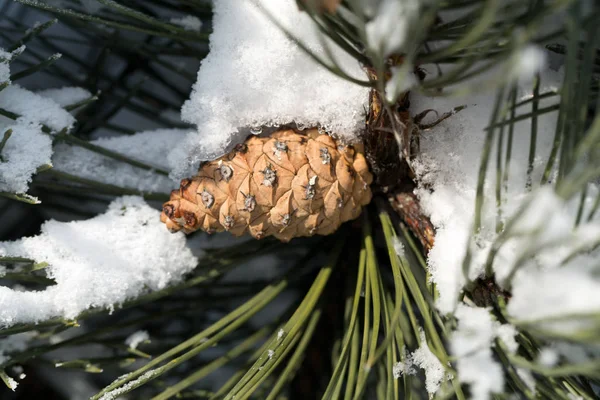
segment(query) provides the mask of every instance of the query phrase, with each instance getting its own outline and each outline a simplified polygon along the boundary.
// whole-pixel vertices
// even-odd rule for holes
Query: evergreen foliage
[[[0,356],[0,377],[9,386],[18,365],[33,375],[39,366],[86,372],[101,390],[92,399],[134,398],[261,399],[313,398],[334,399],[420,399],[428,396],[424,371],[397,376],[398,365],[408,365],[416,351],[428,349],[444,370],[434,399],[470,399],[473,388],[461,381],[450,346],[450,337],[460,324],[455,315],[440,313],[435,306],[437,291],[429,276],[424,245],[381,192],[357,219],[330,236],[296,239],[287,245],[270,238],[235,242],[209,249],[184,281],[115,306],[115,310],[91,309],[71,320],[56,318],[34,324],[20,324],[0,329],[0,341],[25,336],[29,345]],[[497,177],[507,176],[510,151],[492,143],[508,139],[517,120],[530,119],[532,139],[536,137],[537,119],[547,113],[559,111],[554,144],[541,182],[563,199],[580,199],[580,223],[591,218],[600,206],[600,196],[587,214],[583,210],[589,183],[600,179],[599,24],[600,4],[578,0],[453,0],[423,1],[419,19],[408,24],[409,47],[404,49],[401,64],[387,46],[393,37],[373,47],[367,24],[374,22],[360,0],[343,0],[337,13],[324,12],[316,1],[299,2],[324,34],[373,72],[361,81],[347,75],[334,59],[323,59],[305,51],[333,73],[374,89],[391,119],[390,128],[405,159],[410,159],[397,108],[405,91],[386,96],[385,87],[391,64],[399,70],[390,77],[401,83],[416,65],[444,65],[444,74],[416,82],[410,92],[434,96],[468,96],[492,88],[497,93],[482,156],[472,231],[474,242],[481,227],[485,183],[498,186],[498,214],[505,191],[502,181],[486,182],[487,171],[495,167]],[[189,94],[199,62],[207,54],[212,6],[204,0],[68,0],[64,1],[8,0],[0,8],[0,47],[13,52],[25,43],[26,49],[11,60],[11,82],[19,84],[52,77],[65,85],[86,88],[93,96],[64,108],[74,112],[76,123],[70,134],[62,132],[52,135],[53,146],[68,143],[164,177],[168,172],[90,142],[100,134],[131,135],[146,127],[189,129],[188,125],[168,117],[168,112],[177,112]],[[486,262],[488,274],[468,283],[461,295],[461,304],[482,307],[496,322],[516,327],[517,353],[497,336],[490,350],[507,376],[503,394],[493,394],[494,399],[598,399],[600,357],[583,363],[565,360],[553,367],[540,362],[540,352],[553,339],[597,349],[600,329],[600,309],[591,315],[566,315],[564,319],[582,322],[572,333],[559,333],[540,324],[516,320],[507,313],[512,278],[527,259],[521,260],[501,290],[491,269],[500,248],[515,237],[531,246],[525,257],[536,257],[536,233],[517,230],[520,214],[495,228],[499,234]],[[27,193],[2,193],[0,218],[6,240],[36,233],[39,221],[49,215],[66,215],[70,219],[96,216],[116,195],[140,195],[157,205],[169,198],[168,193],[147,192],[84,178],[40,166]],[[533,98],[518,101],[514,70],[521,54],[531,42],[548,48],[564,61],[564,83],[555,91],[541,92],[538,77]],[[7,270],[0,283],[18,283],[33,291],[53,284],[36,260],[0,257]],[[281,263],[277,276],[237,279],[230,276],[246,263],[275,253]],[[201,32],[191,31],[164,19],[163,15],[199,17],[204,23]],[[23,6],[47,17],[32,28],[8,12]],[[125,344],[126,337],[139,330],[146,330],[153,341],[132,349]],[[501,61],[509,60],[504,81],[485,75]],[[468,278],[472,247],[463,249],[465,274]],[[556,106],[540,107],[540,101],[554,96],[561,99]],[[78,351],[93,346],[99,356],[80,357]],[[32,213],[25,219],[11,222],[7,214]],[[0,107],[0,115],[15,120],[20,116]],[[597,242],[580,248],[573,256],[597,248]],[[0,154],[11,134],[2,132]],[[535,388],[531,387],[522,370],[533,375]],[[548,18],[557,17],[561,24],[549,28]],[[532,111],[514,116],[518,107],[529,107]],[[55,34],[51,28],[60,23],[64,33]],[[442,41],[444,46],[433,51],[430,44]],[[531,148],[529,162],[534,163],[536,148]],[[192,235],[189,241],[204,237],[200,231]],[[399,241],[407,251],[397,251]],[[277,14],[268,16],[277,25]],[[54,343],[57,334],[66,339]]]

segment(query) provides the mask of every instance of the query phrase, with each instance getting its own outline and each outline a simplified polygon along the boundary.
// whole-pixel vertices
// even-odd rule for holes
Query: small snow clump
[[[419,348],[412,353],[405,356],[405,361],[396,363],[393,367],[393,375],[396,379],[403,375],[412,375],[416,373],[415,366],[424,370],[426,379],[425,384],[427,392],[431,395],[435,394],[439,389],[443,381],[448,378],[444,366],[440,361],[431,351],[427,343],[425,333],[421,331],[420,336],[421,344]],[[403,349],[404,353],[407,350]]]
[[[57,132],[64,129],[69,130],[75,122],[75,118],[68,112],[61,107],[58,103],[53,100],[34,93],[27,90],[18,85],[14,84],[9,86],[0,92],[0,108],[2,108],[23,117],[25,120],[45,125],[52,130]]]
[[[184,234],[170,234],[159,220],[159,212],[146,204],[141,197],[127,196],[113,200],[106,213],[87,220],[64,223],[51,220],[43,224],[39,236],[23,238],[13,242],[0,242],[0,256],[19,256],[50,264],[45,269],[47,276],[57,283],[40,291],[18,291],[9,287],[0,286],[0,327],[7,327],[20,323],[34,323],[55,317],[71,319],[88,309],[94,307],[110,308],[150,291],[160,290],[170,284],[181,280],[184,274],[192,270],[198,262],[187,247]]]
[[[52,141],[50,137],[41,132],[41,124],[29,121],[22,117],[14,121],[0,118],[0,141],[8,130],[12,132],[0,154],[2,162],[0,162],[0,192],[19,193],[25,193],[31,180],[33,175],[40,166],[51,163],[52,147]]]
[[[492,319],[488,309],[483,308],[471,307],[464,304],[459,304],[454,315],[458,320],[458,327],[452,334],[450,341],[451,354],[457,359],[456,364],[457,373],[460,381],[470,385],[470,390],[473,400],[489,400],[492,393],[502,393],[504,386],[504,375],[502,367],[493,357],[492,349],[495,339],[499,338],[506,346],[511,353],[516,351],[518,346],[514,338],[516,331],[513,326],[503,325]]]
[[[188,15],[183,17],[174,17],[170,19],[170,23],[183,27],[185,30],[199,32],[202,27],[202,21],[198,18],[194,16]]]
[[[149,341],[150,339],[149,335],[147,331],[141,330],[142,331],[137,331],[132,334],[126,338],[125,343],[129,348],[133,349],[137,349],[138,346],[142,343],[146,341]]]
[[[69,106],[78,103],[91,97],[91,93],[83,88],[77,87],[63,87],[59,88],[54,88],[42,90],[36,92],[38,95],[52,100],[58,104],[62,107]]]
[[[84,178],[122,187],[135,189],[145,192],[170,192],[174,187],[174,182],[166,176],[119,161],[81,147],[64,144],[55,146],[52,162],[56,170]],[[161,129],[152,131],[140,132],[133,135],[100,138],[89,142],[93,144],[119,153],[134,159],[159,168],[168,169],[167,152],[164,151],[173,143],[183,139],[190,131],[178,129]]]

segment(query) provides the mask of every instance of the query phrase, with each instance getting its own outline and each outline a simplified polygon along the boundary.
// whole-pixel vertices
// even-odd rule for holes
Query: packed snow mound
[[[19,323],[34,323],[55,317],[71,319],[88,309],[98,307],[111,308],[146,292],[164,289],[167,285],[181,280],[184,274],[192,270],[198,261],[187,247],[184,234],[172,234],[165,229],[159,218],[159,212],[149,206],[139,197],[128,196],[113,200],[106,213],[87,220],[64,223],[50,220],[42,226],[40,235],[21,239],[13,242],[0,242],[0,256],[24,257],[49,264],[44,270],[48,278],[55,280],[56,284],[39,291],[24,291],[0,285],[0,327],[4,328]]]
[[[301,128],[319,125],[341,139],[351,141],[357,138],[364,126],[364,112],[368,98],[368,89],[347,81],[333,74],[313,60],[272,22],[266,13],[270,14],[313,52],[328,60],[321,36],[309,16],[299,10],[295,0],[256,0],[252,1],[218,0],[214,2],[213,32],[210,37],[210,52],[202,62],[191,96],[182,109],[182,119],[197,125],[197,132],[193,133],[171,153],[170,160],[174,176],[180,177],[193,170],[200,161],[213,159],[225,153],[251,133],[259,132],[261,127],[295,123]],[[326,40],[327,46],[337,62],[347,74],[357,79],[366,80],[365,73],[357,62],[334,44]]]

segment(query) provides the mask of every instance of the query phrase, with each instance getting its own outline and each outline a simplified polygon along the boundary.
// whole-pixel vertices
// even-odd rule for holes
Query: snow
[[[431,351],[427,343],[425,333],[421,330],[420,334],[421,346],[411,354],[405,355],[405,362],[397,362],[393,367],[393,375],[396,379],[405,374],[412,375],[416,373],[415,366],[424,370],[426,379],[425,384],[427,392],[431,395],[435,394],[439,389],[442,382],[448,377],[444,367],[437,357]],[[404,353],[407,350],[403,349]]]
[[[402,52],[405,48],[405,44],[410,31],[410,24],[419,20],[420,0],[407,0],[403,1],[391,0],[380,0],[375,16],[365,26],[367,44],[370,50],[381,56],[388,56],[393,53]]]
[[[516,332],[513,326],[503,325],[492,319],[488,309],[472,307],[463,304],[459,304],[454,315],[458,320],[458,327],[452,334],[450,341],[451,354],[456,358],[456,368],[460,382],[469,384],[473,400],[487,400],[491,398],[491,393],[502,393],[504,386],[504,376],[502,366],[494,359],[492,351],[494,341],[497,337],[506,345],[510,352],[515,352],[518,346],[514,338]]]
[[[225,153],[251,133],[251,129],[295,123],[301,128],[319,125],[345,141],[355,141],[364,125],[364,111],[368,97],[368,89],[339,78],[320,66],[274,25],[257,5],[261,5],[314,52],[324,59],[328,60],[319,35],[308,14],[300,12],[295,0],[259,0],[255,1],[219,0],[214,3],[213,32],[210,37],[210,53],[202,62],[191,96],[182,109],[182,120],[197,125],[197,132],[191,135],[169,156],[174,176],[181,177],[194,170],[200,161],[212,159]],[[335,45],[327,41],[336,60],[346,73],[358,79],[367,80],[366,75],[358,63]]]
[[[64,144],[55,146],[52,162],[56,170],[108,184],[150,192],[170,192],[174,187],[174,182],[166,176],[160,175],[152,171],[133,166],[81,147]],[[152,131],[141,132],[130,136],[120,136],[93,140],[91,143],[127,156],[134,159],[162,169],[168,169],[167,153],[170,148],[176,143],[182,140],[189,131],[177,129],[161,129]]]
[[[587,222],[588,215],[599,191],[597,182],[588,185],[582,222],[574,229],[579,206],[579,196],[568,202],[558,196],[550,185],[541,187],[539,183],[553,144],[557,112],[539,116],[536,152],[530,179],[527,175],[530,144],[530,120],[515,123],[510,167],[507,172],[507,185],[503,184],[502,205],[497,209],[495,193],[497,135],[494,140],[486,177],[481,228],[472,238],[475,197],[482,150],[486,135],[484,128],[488,125],[494,98],[489,92],[467,98],[453,99],[414,97],[411,103],[415,113],[428,107],[443,113],[464,103],[468,106],[430,131],[423,132],[421,138],[421,156],[414,167],[421,185],[416,191],[422,206],[436,228],[436,242],[428,256],[429,271],[439,293],[437,307],[443,313],[451,313],[456,309],[459,295],[467,281],[463,273],[463,261],[468,247],[472,257],[468,269],[469,281],[482,276],[492,247],[497,241],[497,216],[499,210],[503,241],[490,265],[498,284],[513,294],[506,309],[517,327],[527,323],[551,335],[571,334],[595,328],[594,316],[600,311],[600,300],[596,294],[600,289],[600,278],[595,271],[600,251],[594,248],[600,240],[600,215]],[[520,61],[514,69],[514,75],[519,83],[518,99],[531,98],[531,83],[523,82],[544,64],[546,55],[535,47],[527,47],[518,54]],[[562,73],[544,69],[541,73],[541,93],[556,89],[562,81]],[[554,105],[559,99],[555,96],[540,101],[540,109]],[[504,160],[508,132],[504,131],[502,169],[507,170]],[[531,111],[531,105],[517,108],[517,116]]]
[[[133,349],[137,349],[138,346],[142,343],[151,340],[147,331],[140,330],[142,331],[137,331],[132,334],[126,338],[125,343],[129,348]]]
[[[0,119],[0,141],[6,131],[12,129],[12,134],[6,143],[0,154],[4,162],[0,162],[0,192],[21,193],[25,193],[28,188],[28,184],[39,166],[50,163],[52,151],[52,142],[50,137],[41,132],[41,126],[37,123],[28,121],[22,118],[15,121],[11,121],[7,119]],[[3,92],[0,92],[1,97]]]
[[[517,367],[516,370],[517,374],[519,377],[532,392],[534,395],[536,392],[536,380],[533,375],[530,371],[524,368]]]
[[[10,389],[13,391],[15,391],[18,386],[18,384],[13,378],[6,376],[5,379],[6,379],[6,383],[9,389]]]
[[[0,48],[0,84],[7,82],[10,82],[10,71],[9,62],[12,58],[12,54],[8,52],[7,53],[4,49]]]
[[[55,88],[42,90],[37,92],[38,95],[52,100],[58,104],[62,107],[69,106],[78,103],[91,97],[92,96],[90,92],[82,88],[78,87],[62,87],[60,88]]]
[[[202,27],[202,21],[198,18],[194,16],[189,15],[182,17],[175,17],[170,19],[170,22],[174,24],[182,27],[186,30],[199,32]]]
[[[538,362],[545,367],[553,367],[558,363],[559,359],[559,354],[553,349],[549,347],[543,347],[540,351],[538,358]]]
[[[426,109],[434,109],[441,113],[449,111],[463,104],[468,106],[430,130],[421,133],[421,154],[414,166],[420,186],[416,191],[423,210],[430,218],[436,229],[436,242],[428,256],[429,270],[439,292],[437,307],[443,313],[451,313],[456,306],[459,294],[466,282],[462,269],[467,245],[472,249],[472,259],[468,271],[469,280],[473,280],[482,275],[489,250],[496,236],[496,217],[498,213],[495,196],[496,144],[492,148],[484,194],[484,206],[482,212],[482,226],[474,240],[470,240],[473,227],[475,198],[482,149],[486,135],[485,127],[489,124],[490,111],[493,107],[494,95],[488,92],[466,98],[451,98],[414,96],[410,100],[414,114]],[[530,120],[515,122],[511,161],[508,170],[508,190],[503,193],[502,221],[506,222],[521,206],[529,194],[527,183],[528,156],[530,143]],[[553,112],[539,117],[535,159],[531,176],[532,188],[536,188],[536,182],[540,182],[545,163],[553,142],[557,114]],[[562,79],[562,73],[544,69],[541,73],[541,93],[556,87]],[[518,97],[531,95],[531,85],[522,85],[519,89]],[[551,97],[540,101],[540,108],[555,104],[558,97]],[[530,112],[531,106],[524,106],[517,109],[517,115]],[[499,266],[498,274],[508,273]],[[504,147],[507,142],[505,130]]]
[[[75,122],[74,117],[61,107],[89,97],[89,92],[79,88],[70,88],[54,89],[42,91],[37,94],[14,84],[0,91],[0,108],[19,115],[16,121],[0,115],[0,141],[4,136],[5,132],[12,129],[12,134],[8,139],[0,154],[0,192],[25,193],[32,178],[38,167],[50,163],[52,152],[52,139],[42,131],[42,124],[54,131],[69,130]],[[0,82],[9,81],[10,73],[7,62],[0,62]],[[24,46],[12,53],[8,53],[0,48],[0,60],[10,60],[16,53],[24,51]]]
[[[112,400],[121,399],[120,395],[125,393],[129,391],[137,386],[142,382],[147,380],[153,377],[157,372],[154,368],[145,373],[136,379],[114,390],[108,392],[103,395],[99,400]]]
[[[179,280],[196,266],[197,260],[187,248],[184,235],[169,233],[160,221],[158,211],[148,206],[140,197],[128,196],[113,200],[106,213],[88,220],[63,223],[51,220],[43,224],[40,235],[20,239],[15,242],[0,242],[0,255],[28,257],[40,262],[46,262],[50,265],[43,270],[57,283],[41,291],[19,291],[6,287],[0,287],[0,327],[8,327],[18,323],[33,323],[56,317],[72,319],[89,308],[111,308],[146,292],[163,289],[168,285]]]
[[[413,375],[417,372],[412,362],[412,358],[407,352],[406,347],[401,348],[402,359],[406,361],[400,361],[394,364],[392,372],[394,379],[398,379],[404,375]]]
[[[549,268],[534,266],[525,267],[516,274],[513,283],[513,296],[508,306],[508,313],[520,322],[536,322],[536,326],[548,331],[567,334],[575,333],[582,330],[591,330],[597,327],[597,314],[600,310],[600,301],[598,294],[600,287],[600,278],[597,273],[597,261],[600,253],[596,251],[593,256],[581,257],[561,267]]]
[[[401,258],[405,257],[405,250],[404,245],[401,241],[397,236],[394,236],[392,240],[393,244],[393,247],[397,255]]]
[[[43,124],[55,131],[60,131],[66,128],[68,131],[76,121],[70,113],[66,111],[56,102],[50,98],[46,98],[25,89],[18,85],[14,84],[9,86],[0,92],[0,107],[11,112],[21,115],[27,121]]]
[[[548,58],[546,52],[538,46],[532,45],[528,45],[520,51],[516,53],[516,59],[513,67],[512,74],[516,77],[523,83],[529,82],[534,76],[534,75],[542,70],[546,67]]]

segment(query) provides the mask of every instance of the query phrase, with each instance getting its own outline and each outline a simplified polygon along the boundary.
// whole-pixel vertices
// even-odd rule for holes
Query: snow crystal
[[[178,17],[170,18],[170,22],[174,24],[182,27],[186,30],[199,32],[202,27],[202,21],[198,18],[194,16],[188,15],[187,16],[176,18]]]
[[[103,395],[99,400],[110,400],[121,399],[120,395],[129,391],[129,390],[134,388],[142,382],[147,380],[153,377],[158,371],[154,369],[145,373],[136,379],[114,390],[108,392]]]
[[[133,166],[81,147],[64,144],[59,144],[54,149],[55,153],[52,160],[56,170],[105,183],[127,188],[133,188],[141,191],[168,192],[173,189],[174,182],[166,176],[159,175],[152,171]],[[107,149],[115,151],[158,168],[168,169],[166,157],[168,150],[171,146],[184,138],[189,131],[174,129],[162,129],[151,131],[142,132],[129,136],[122,136],[93,140],[91,143]]]
[[[540,351],[538,358],[538,362],[543,366],[548,367],[552,367],[557,364],[559,360],[559,356],[557,352],[553,349],[548,347],[543,347]]]
[[[32,323],[55,317],[71,319],[90,307],[111,307],[132,299],[147,291],[164,289],[170,283],[178,281],[197,264],[197,260],[186,247],[184,234],[170,234],[160,222],[158,211],[149,207],[140,197],[129,196],[116,199],[110,204],[107,212],[88,220],[65,223],[49,221],[42,225],[41,235],[0,243],[0,255],[29,257],[39,262],[46,262],[50,265],[45,270],[48,277],[54,279],[57,283],[41,291],[30,291],[20,292],[7,287],[0,287],[0,327],[7,327],[19,323]]]
[[[77,87],[64,87],[60,88],[55,88],[42,90],[37,92],[37,94],[45,98],[51,99],[62,107],[69,106],[78,103],[91,97],[91,93],[83,88]]]
[[[285,333],[283,329],[280,329],[278,332],[277,336],[277,340],[281,340]]]
[[[431,351],[427,343],[425,334],[422,330],[420,334],[421,340],[421,344],[419,348],[412,353],[405,356],[405,361],[396,363],[393,367],[393,376],[398,379],[402,374],[411,375],[416,373],[415,366],[424,370],[426,379],[425,383],[427,392],[431,395],[437,392],[446,376],[445,368],[439,360]]]
[[[497,323],[495,326],[495,333],[499,340],[503,342],[507,349],[511,354],[515,354],[517,351],[519,346],[516,340],[517,331],[514,326],[507,324],[503,324],[501,325]]]
[[[5,377],[5,382],[9,389],[10,389],[13,391],[15,391],[18,386],[18,384],[13,378],[6,376]]]
[[[413,364],[411,355],[408,354],[405,346],[403,346],[401,350],[401,359],[405,361],[400,361],[393,365],[393,371],[392,371],[394,379],[398,379],[404,375],[413,375],[417,372]]]
[[[132,334],[126,338],[125,343],[129,348],[133,349],[137,349],[138,345],[142,343],[150,340],[148,332],[143,330],[141,331],[137,331]]]
[[[270,349],[268,351],[268,357],[270,361],[274,356],[275,354],[275,351]]]
[[[5,132],[11,128],[12,134],[6,142],[5,146],[0,153],[3,161],[0,164],[0,192],[21,193],[25,193],[28,188],[28,184],[39,166],[46,164],[50,164],[50,160],[52,152],[52,143],[51,138],[41,132],[41,127],[39,124],[27,121],[20,117],[17,121],[9,121],[10,124],[3,123],[8,120],[0,120],[0,141]]]
[[[371,50],[381,55],[386,56],[403,50],[405,42],[409,33],[410,23],[419,20],[420,0],[407,0],[403,1],[391,0],[382,0],[379,4],[374,18],[366,24],[366,36],[368,45]]]
[[[12,56],[12,54],[5,51],[4,49],[0,48],[0,84],[7,82],[10,82],[10,73],[9,60],[11,60]]]
[[[405,250],[404,245],[401,241],[397,236],[394,236],[392,240],[393,244],[393,247],[397,255],[402,258],[405,257]]]
[[[25,120],[43,124],[47,126],[52,130],[59,131],[65,128],[70,129],[75,122],[74,117],[62,108],[54,100],[40,96],[23,88],[18,85],[14,84],[0,91],[0,107],[11,112],[21,115]]]
[[[503,325],[494,320],[487,309],[471,307],[459,303],[454,316],[458,319],[458,327],[452,334],[450,341],[451,354],[457,358],[456,365],[459,381],[469,384],[473,400],[486,400],[491,398],[491,393],[501,393],[504,386],[504,377],[501,365],[493,359],[492,348],[495,339],[500,338],[512,353],[518,349],[514,337],[515,332],[514,327]]]
[[[524,82],[531,80],[535,74],[541,71],[547,65],[547,53],[541,48],[539,46],[529,45],[516,54],[516,59],[512,71],[512,75]]]
[[[295,0],[261,0],[240,2],[236,0],[221,0],[214,3],[213,33],[210,38],[210,53],[202,62],[191,97],[182,108],[182,120],[196,124],[199,131],[191,135],[169,156],[175,177],[182,177],[201,161],[216,158],[244,139],[253,127],[268,126],[279,126],[295,122],[300,128],[319,125],[341,138],[350,141],[355,139],[364,125],[364,111],[368,97],[368,89],[339,78],[316,63],[278,28],[265,14],[265,9],[321,58],[328,59],[321,42],[322,38],[308,15],[299,11]],[[326,40],[336,60],[346,73],[358,79],[367,80],[366,75],[357,62],[331,42]]]
[[[421,133],[421,154],[414,166],[421,186],[416,190],[423,210],[430,218],[436,229],[436,241],[428,256],[429,270],[439,292],[437,307],[443,313],[453,312],[460,292],[466,282],[462,269],[466,248],[471,247],[472,259],[469,268],[469,279],[475,279],[481,275],[492,243],[496,236],[496,221],[498,213],[495,197],[495,165],[496,143],[492,149],[492,161],[487,172],[488,179],[484,188],[484,207],[482,211],[482,227],[474,242],[470,242],[477,184],[482,149],[486,136],[485,128],[489,123],[490,114],[494,101],[494,96],[488,92],[467,98],[453,98],[412,96],[411,107],[416,113],[426,109],[434,109],[441,113],[447,112],[460,105],[468,106],[432,129]],[[510,167],[508,171],[508,192],[503,196],[502,221],[513,215],[527,196],[527,175],[530,138],[530,119],[515,123]],[[546,159],[552,147],[557,114],[553,112],[539,116],[536,149],[537,157],[534,161],[530,182],[540,182]],[[541,72],[541,93],[545,92],[549,86],[556,86],[562,79],[562,74],[547,70]],[[540,109],[557,103],[557,98],[551,97],[540,101]],[[517,116],[531,111],[530,107],[524,106],[517,109]],[[521,86],[520,95],[531,93],[531,86]],[[506,147],[506,132],[503,146]]]

